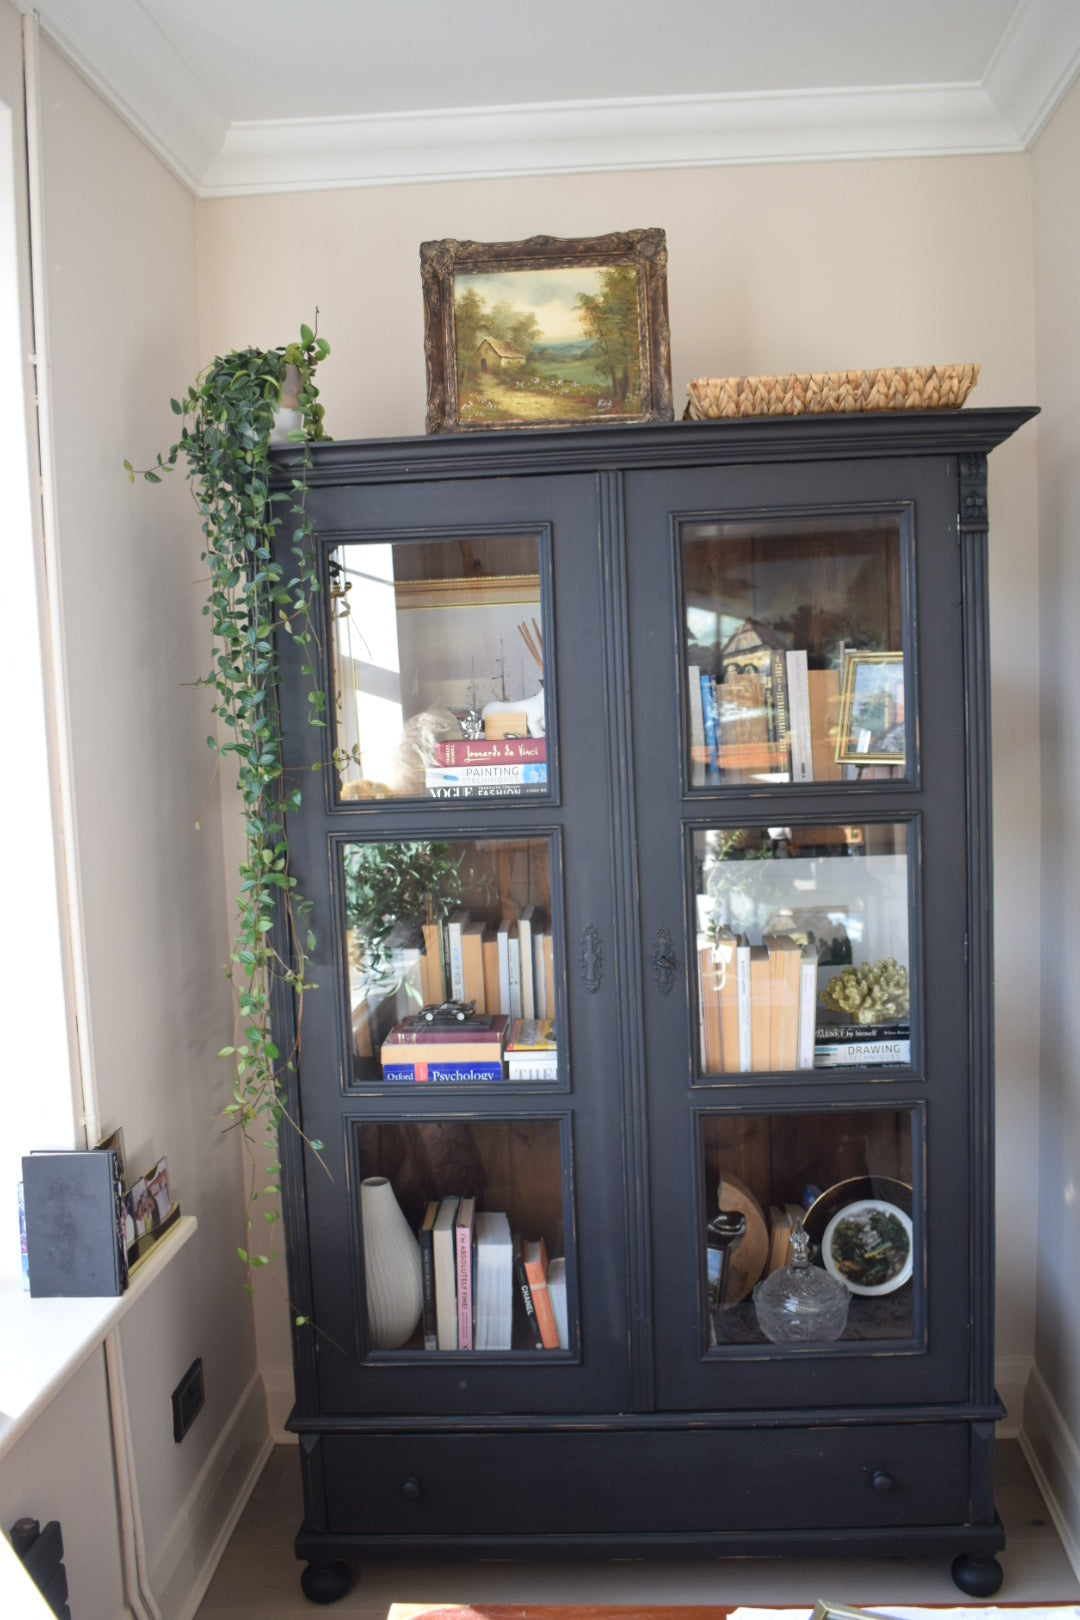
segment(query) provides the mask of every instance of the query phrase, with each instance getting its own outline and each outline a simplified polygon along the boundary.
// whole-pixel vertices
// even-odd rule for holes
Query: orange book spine
[[[544,1349],[559,1349],[559,1337],[547,1284],[548,1259],[543,1237],[536,1242],[527,1242],[524,1246],[525,1269]]]

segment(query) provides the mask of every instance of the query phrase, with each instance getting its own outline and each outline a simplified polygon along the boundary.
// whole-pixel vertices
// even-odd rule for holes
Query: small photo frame
[[[853,765],[888,765],[901,767],[905,766],[905,702],[903,654],[899,652],[846,651],[844,657],[839,721],[835,758],[838,763]]]
[[[131,1190],[130,1197],[136,1237],[143,1238],[163,1224],[168,1216],[172,1207],[166,1159],[162,1158],[154,1166],[135,1182]]]
[[[480,243],[447,239],[420,244],[427,376],[427,433],[612,424],[672,420],[665,231],[652,227],[591,238],[563,239],[539,236],[518,242]]]

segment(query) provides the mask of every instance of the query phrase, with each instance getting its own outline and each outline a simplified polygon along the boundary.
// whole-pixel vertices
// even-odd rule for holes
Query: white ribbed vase
[[[419,1244],[396,1199],[391,1183],[383,1176],[362,1179],[360,1190],[368,1319],[371,1342],[376,1349],[393,1349],[401,1346],[410,1338],[420,1318],[422,1307],[422,1282]]]

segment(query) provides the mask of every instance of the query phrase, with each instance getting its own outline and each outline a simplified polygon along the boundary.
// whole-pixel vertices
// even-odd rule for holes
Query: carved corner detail
[[[595,925],[589,924],[582,930],[580,950],[580,960],[581,976],[584,988],[593,995],[599,991],[603,976],[603,955],[600,934]]]
[[[988,526],[987,461],[986,454],[962,454],[959,458],[959,510],[961,531],[986,531]]]
[[[660,927],[654,937],[652,953],[653,971],[658,988],[662,994],[669,994],[674,985],[678,964],[672,935],[666,927]]]

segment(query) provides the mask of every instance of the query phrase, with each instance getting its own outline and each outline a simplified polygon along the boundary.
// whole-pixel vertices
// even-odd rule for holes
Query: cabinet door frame
[[[666,928],[674,935],[685,990],[677,1008],[645,981],[644,1006],[652,1215],[652,1324],[656,1405],[661,1410],[826,1406],[853,1409],[923,1401],[964,1402],[972,1386],[967,1321],[979,1288],[970,1265],[972,1238],[985,1220],[967,1150],[974,1114],[968,1079],[972,995],[969,973],[954,960],[965,936],[971,898],[947,841],[964,842],[969,824],[963,737],[968,723],[955,463],[882,459],[699,469],[662,476],[628,475],[624,498],[628,529],[635,758],[651,762],[637,800],[641,843],[641,934],[650,939]],[[841,513],[897,513],[900,523],[905,669],[915,711],[908,727],[920,746],[909,775],[889,782],[691,787],[686,716],[673,708],[672,688],[685,703],[682,650],[683,596],[678,555],[681,526],[707,517],[792,518],[828,511],[832,489]],[[692,1081],[694,927],[687,850],[692,829],[715,824],[855,823],[898,820],[918,829],[908,865],[910,966],[920,974],[911,1066],[903,1071],[775,1076],[698,1077]],[[910,1341],[868,1354],[857,1347],[704,1351],[700,1315],[688,1322],[687,1289],[699,1298],[700,1257],[687,1261],[686,1250],[703,1243],[698,1122],[707,1111],[836,1113],[863,1108],[911,1110],[916,1184],[930,1202],[918,1210],[915,1240],[924,1239]],[[926,979],[946,967],[955,991],[948,1016],[939,996],[928,1009]],[[932,717],[924,714],[928,670],[946,683]],[[672,1168],[694,1154],[693,1191]],[[681,884],[685,898],[674,908],[670,899]]]
[[[568,1033],[569,1058],[556,1085],[532,1082],[413,1089],[349,1084],[347,1015],[317,989],[306,997],[295,1114],[303,1132],[324,1142],[325,1170],[299,1140],[286,1143],[291,1290],[314,1325],[297,1329],[298,1403],[305,1414],[364,1415],[586,1411],[629,1407],[628,1161],[621,1142],[622,1064],[610,1030],[618,1028],[612,830],[613,761],[606,743],[611,701],[595,479],[583,475],[503,481],[486,478],[311,490],[309,504],[327,586],[329,556],[340,544],[515,534],[539,536],[551,792],[529,799],[351,801],[334,791],[331,729],[313,730],[307,723],[301,649],[284,647],[282,707],[290,771],[320,771],[322,781],[303,775],[303,808],[290,821],[291,863],[302,894],[314,901],[311,980],[332,988],[347,983],[339,850],[348,840],[549,838],[552,846],[553,919],[560,930],[559,1017]],[[479,1126],[515,1117],[557,1123],[563,1147],[561,1168],[569,1290],[577,1315],[567,1352],[372,1352],[366,1344],[354,1127],[370,1120],[472,1120]],[[329,589],[319,674],[329,696]]]

